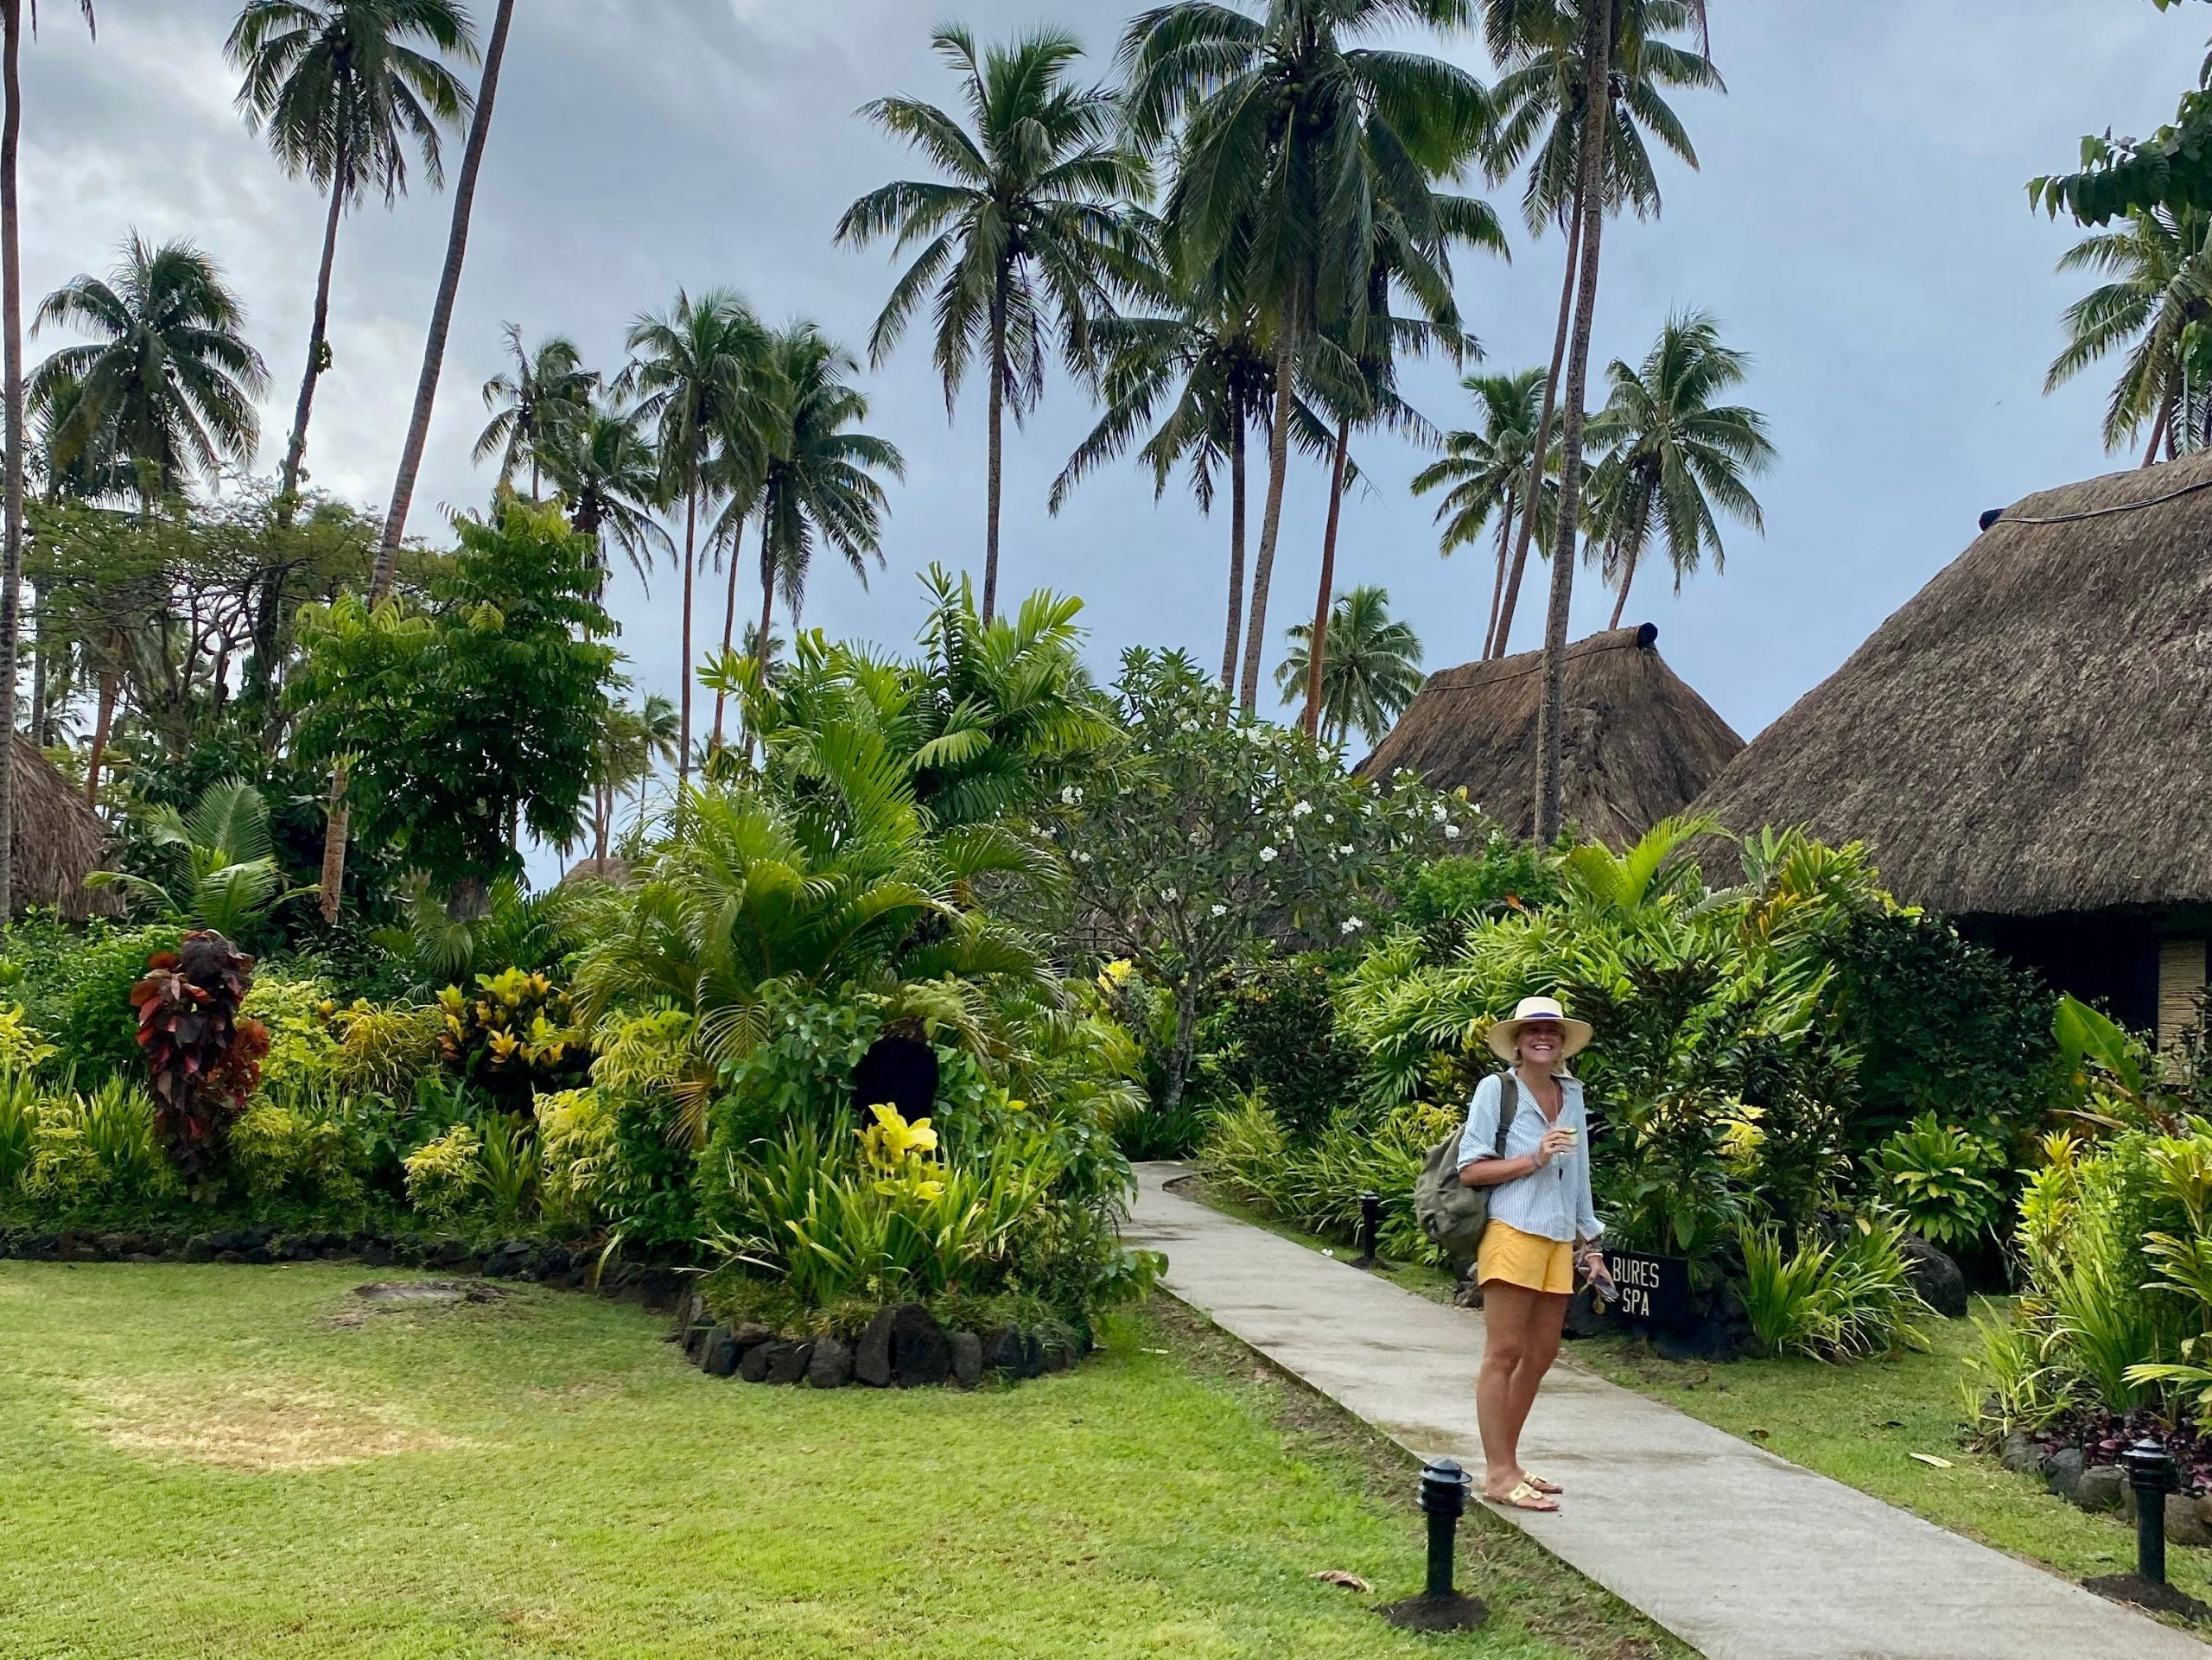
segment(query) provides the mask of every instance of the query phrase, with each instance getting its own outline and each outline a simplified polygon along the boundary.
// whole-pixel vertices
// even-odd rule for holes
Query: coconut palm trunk
[[[729,566],[721,650],[724,659],[728,658],[732,650],[734,638],[734,620],[741,556],[741,537],[743,520],[740,519],[732,532],[729,550]],[[710,750],[718,752],[723,746],[727,692],[718,688],[715,699],[714,721],[710,740]]]
[[[1246,464],[1247,435],[1245,414],[1240,403],[1233,419],[1230,456],[1231,486],[1231,538],[1226,630],[1221,677],[1224,690],[1234,695],[1242,620],[1246,558],[1247,480]]]
[[[1269,439],[1269,479],[1253,578],[1249,615],[1246,628],[1240,705],[1247,716],[1255,712],[1265,642],[1266,618],[1273,566],[1279,537],[1288,460],[1288,443],[1293,410],[1295,359],[1287,331],[1276,353],[1276,404]]]
[[[1516,503],[1510,495],[1505,502],[1497,539],[1497,569],[1492,601],[1482,653],[1485,660],[1494,655],[1513,537]]]
[[[8,733],[0,735],[0,805],[7,808],[7,822],[0,824],[0,923],[13,916],[12,813],[15,758],[12,741],[19,621],[18,596],[22,559],[25,429],[18,186],[21,119],[20,56],[23,0],[0,0],[0,92],[5,99],[4,116],[0,118],[0,333],[4,333],[4,466],[3,546],[0,546],[0,697],[4,699]]]
[[[1317,608],[1309,641],[1306,696],[1303,726],[1308,736],[1319,738],[1328,617],[1330,609],[1351,417],[1341,415],[1333,448],[1331,490],[1325,524]]]
[[[1528,485],[1522,497],[1529,508],[1524,513],[1487,657],[1497,658],[1504,656],[1535,531],[1556,407],[1556,396],[1571,330],[1573,297],[1578,289],[1579,258],[1582,239],[1581,195],[1579,186],[1571,200],[1567,239],[1567,258],[1554,350],[1546,381]]]
[[[416,398],[385,520],[372,588],[372,604],[381,603],[393,584],[408,514],[423,455],[467,248],[474,199],[493,117],[499,79],[515,8],[515,0],[499,0],[460,172],[455,182],[454,208],[445,261],[429,325]],[[334,924],[340,912],[349,816],[344,804],[346,773],[342,765],[334,769],[319,898],[325,922]]]
[[[1006,338],[1006,275],[1001,268],[991,310],[991,387],[988,422],[988,484],[986,561],[982,620],[987,627],[995,618],[1000,556],[1001,513],[1003,423],[1007,361]]]
[[[515,7],[515,0],[500,0],[483,61],[483,72],[454,192],[454,204],[445,261],[434,307],[415,404],[385,525],[373,595],[379,601],[391,587],[427,442],[448,338],[467,251],[474,196],[494,108],[497,88]]]
[[[681,683],[679,705],[678,798],[679,805],[689,779],[691,747],[693,675],[692,640],[696,560],[696,531],[698,489],[695,466],[686,494],[684,567],[681,603],[680,642]]]
[[[313,307],[307,359],[282,472],[276,511],[279,526],[288,526],[293,518],[314,399],[324,364],[336,245],[346,200],[343,181],[347,178],[349,122],[341,118],[337,124],[335,162]]]
[[[1584,115],[1579,192],[1583,239],[1573,328],[1566,371],[1558,523],[1554,537],[1538,716],[1538,783],[1535,818],[1536,840],[1548,844],[1560,830],[1564,674],[1583,470],[1584,412],[1604,224],[1603,165],[1611,110],[1610,83],[1612,0],[1584,0],[1588,15],[1585,41],[1586,85],[1592,90]]]
[[[97,807],[100,775],[118,695],[118,677],[111,673],[103,671],[99,676],[95,722],[87,757],[86,798],[88,805]]]
[[[2171,405],[2170,402],[2161,404],[2155,418],[2142,465],[2145,469],[2156,464],[2158,460],[2158,449],[2167,433],[2171,414]]]

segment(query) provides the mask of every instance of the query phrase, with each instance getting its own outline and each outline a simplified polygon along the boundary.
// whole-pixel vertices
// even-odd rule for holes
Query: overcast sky
[[[1745,398],[1770,416],[1781,461],[1761,487],[1767,534],[1731,531],[1727,569],[1671,595],[1662,579],[1638,584],[1631,617],[1657,623],[1662,653],[1748,738],[1779,715],[1965,545],[1983,508],[2113,467],[2097,436],[2105,375],[2044,397],[2061,309],[2082,284],[2051,272],[2072,232],[2030,213],[2024,180],[2070,163],[2085,131],[2143,131],[2166,118],[2205,53],[2202,9],[2161,14],[2145,0],[1715,0],[1713,53],[1731,90],[1679,99],[1702,169],[1662,162],[1663,217],[1608,231],[1596,358],[1640,357],[1672,308],[1707,307],[1756,364]],[[859,347],[893,276],[887,253],[834,248],[834,224],[854,196],[915,164],[851,111],[893,90],[951,103],[955,86],[927,50],[933,10],[897,0],[524,0],[515,23],[414,531],[438,534],[445,509],[480,506],[491,480],[468,461],[504,321],[570,334],[611,371],[626,321],[689,289],[728,284],[772,319],[804,314]],[[231,0],[107,0],[95,44],[60,3],[26,54],[23,239],[30,301],[84,269],[104,268],[126,231],[201,243],[237,284],[272,373],[260,465],[274,471],[300,371],[322,215],[311,187],[286,178],[238,122],[221,48]],[[1009,434],[1003,591],[1048,585],[1082,595],[1100,667],[1130,643],[1185,646],[1217,661],[1225,597],[1226,514],[1209,524],[1179,493],[1157,505],[1134,468],[1096,478],[1058,521],[1045,512],[1046,487],[1093,417],[1082,390],[1056,380],[1027,429]],[[388,495],[448,224],[448,200],[423,188],[391,213],[374,205],[348,219],[339,247],[329,372],[320,391],[308,460],[317,483],[380,510]],[[804,621],[895,646],[912,639],[922,567],[982,559],[982,403],[966,398],[950,424],[918,335],[868,380],[874,429],[904,448],[911,471],[894,493],[887,566],[868,582],[817,560]],[[1384,440],[1362,452],[1373,484],[1346,507],[1338,582],[1383,582],[1439,669],[1478,652],[1491,588],[1479,553],[1440,561],[1429,509],[1405,487],[1421,457]],[[1543,362],[1555,316],[1560,245],[1519,229],[1516,182],[1494,195],[1515,231],[1511,264],[1465,257],[1458,268],[1462,309],[1500,370]],[[1121,0],[966,0],[957,14],[987,39],[1047,21],[1077,30],[1103,78],[1127,13]],[[1293,480],[1270,633],[1310,614],[1318,572],[1322,482],[1316,469]],[[639,683],[675,691],[677,586],[665,576],[647,594],[626,579],[614,599]],[[1446,368],[1415,367],[1409,396],[1439,425],[1465,424],[1465,398]],[[1587,572],[1577,578],[1576,631],[1603,625],[1611,601]],[[1488,74],[1477,42],[1441,48]],[[1534,644],[1540,612],[1524,605],[1517,644]]]

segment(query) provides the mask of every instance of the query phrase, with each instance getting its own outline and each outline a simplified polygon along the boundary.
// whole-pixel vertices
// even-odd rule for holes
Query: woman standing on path
[[[1486,1462],[1484,1498],[1522,1510],[1556,1511],[1560,1487],[1520,1466],[1517,1443],[1541,1381],[1555,1358],[1579,1258],[1595,1283],[1610,1287],[1611,1277],[1597,1244],[1604,1230],[1593,1213],[1582,1085],[1565,1070],[1565,1062],[1591,1040],[1589,1023],[1567,1018],[1556,1000],[1530,996],[1489,1031],[1488,1043],[1512,1070],[1484,1078],[1475,1091],[1459,1154],[1462,1185],[1491,1187],[1490,1219],[1480,1243],[1477,1274],[1484,1295],[1487,1344],[1477,1387],[1478,1416]]]

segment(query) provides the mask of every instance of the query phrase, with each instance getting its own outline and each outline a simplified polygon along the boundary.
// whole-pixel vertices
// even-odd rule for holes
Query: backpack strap
[[[1493,1157],[1503,1158],[1508,1135],[1518,1110],[1519,1094],[1517,1081],[1510,1070],[1498,1074],[1500,1084],[1500,1104],[1498,1126],[1493,1148]]]

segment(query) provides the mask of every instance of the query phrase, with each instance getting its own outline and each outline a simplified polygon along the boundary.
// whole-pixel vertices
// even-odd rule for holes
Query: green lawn
[[[10,1660],[239,1660],[243,1657],[1174,1657],[1676,1656],[1684,1650],[1489,1517],[1471,1523],[1465,1574],[1498,1609],[1491,1628],[1467,1638],[1415,1639],[1387,1628],[1365,1605],[1419,1588],[1421,1555],[1409,1472],[1380,1446],[1169,1305],[1115,1323],[1102,1355],[1071,1373],[982,1393],[777,1390],[709,1379],[685,1366],[657,1319],[629,1307],[529,1287],[493,1305],[363,1310],[349,1288],[392,1274],[346,1267],[68,1266],[0,1262],[0,1646]],[[1368,1598],[1308,1578],[1335,1568],[1373,1581]]]

